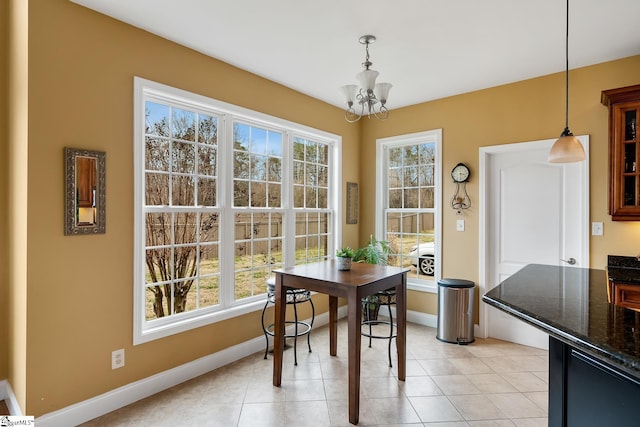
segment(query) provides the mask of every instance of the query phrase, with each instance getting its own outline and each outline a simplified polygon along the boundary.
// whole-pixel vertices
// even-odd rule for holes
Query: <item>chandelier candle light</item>
[[[373,115],[379,119],[383,120],[388,118],[389,114],[386,104],[389,92],[392,87],[392,83],[374,83],[380,72],[370,69],[372,63],[369,59],[369,45],[377,40],[374,35],[365,35],[359,38],[359,42],[365,46],[366,53],[365,62],[361,63],[366,68],[355,76],[360,81],[360,88],[356,85],[347,85],[340,87],[346,99],[347,109],[345,113],[345,117],[348,122],[355,122],[365,115],[369,118]],[[354,107],[355,103],[359,103],[359,114]]]

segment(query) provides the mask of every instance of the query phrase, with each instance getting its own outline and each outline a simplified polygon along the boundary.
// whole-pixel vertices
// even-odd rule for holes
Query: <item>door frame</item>
[[[479,296],[483,295],[488,291],[487,287],[490,271],[488,252],[488,245],[490,205],[488,205],[489,177],[488,162],[491,155],[529,151],[533,149],[550,149],[556,139],[534,141],[479,147],[479,241]],[[583,185],[581,198],[584,202],[584,209],[582,209],[583,235],[584,244],[581,250],[580,256],[584,266],[590,266],[590,231],[589,222],[590,214],[589,149],[589,135],[581,135],[577,137],[583,145],[585,152],[585,158],[580,169]],[[488,311],[480,296],[479,301],[479,324],[477,330],[478,336],[485,339],[488,335]]]

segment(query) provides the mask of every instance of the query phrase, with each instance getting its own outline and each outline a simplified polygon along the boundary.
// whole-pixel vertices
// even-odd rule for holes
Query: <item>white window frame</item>
[[[331,145],[330,162],[330,181],[328,198],[332,220],[329,226],[332,235],[329,241],[328,256],[332,255],[338,246],[342,230],[341,219],[342,181],[342,140],[340,136],[172,87],[134,76],[134,211],[133,344],[136,345],[263,309],[264,295],[258,295],[234,302],[233,286],[220,286],[220,305],[215,308],[209,307],[147,322],[145,318],[145,298],[144,287],[145,263],[144,258],[145,238],[144,197],[145,193],[144,142],[145,104],[147,100],[161,99],[175,106],[182,106],[218,116],[218,193],[220,216],[220,264],[232,266],[220,271],[220,283],[234,283],[233,257],[225,248],[234,247],[233,227],[225,227],[229,222],[233,223],[233,149],[226,142],[233,135],[232,122],[236,119],[261,126],[282,130],[285,147],[283,154],[283,180],[282,197],[283,209],[273,209],[295,218],[295,211],[291,205],[293,200],[291,186],[293,175],[290,165],[292,153],[291,138],[302,137]],[[293,265],[295,250],[287,241],[293,227],[286,224],[284,242],[285,266]]]
[[[442,262],[441,258],[442,238],[442,128],[427,131],[377,139],[376,144],[376,204],[375,233],[378,238],[383,238],[386,234],[386,221],[385,221],[388,197],[388,189],[386,165],[387,148],[392,147],[429,142],[435,143],[436,153],[435,165],[436,169],[434,176],[436,193],[434,200],[434,223],[436,224],[435,237],[435,274],[432,279],[418,279],[409,277],[407,281],[407,288],[413,290],[432,293],[437,293],[437,282],[440,278]]]

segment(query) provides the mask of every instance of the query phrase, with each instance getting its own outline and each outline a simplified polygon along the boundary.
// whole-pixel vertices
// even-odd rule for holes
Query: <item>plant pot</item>
[[[352,258],[342,257],[336,257],[337,263],[337,269],[341,271],[347,271],[351,269]]]

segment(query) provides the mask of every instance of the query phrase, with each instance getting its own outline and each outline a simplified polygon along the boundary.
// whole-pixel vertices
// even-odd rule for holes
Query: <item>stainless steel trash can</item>
[[[449,279],[445,278],[438,281],[438,300],[437,333],[436,338],[441,341],[460,344],[467,344],[474,341],[474,282],[461,279]]]

